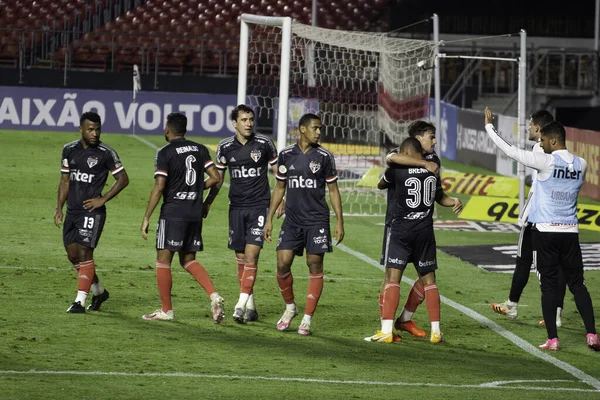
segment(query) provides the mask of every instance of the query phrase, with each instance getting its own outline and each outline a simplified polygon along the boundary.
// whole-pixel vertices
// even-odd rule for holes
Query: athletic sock
[[[306,301],[305,314],[311,316],[313,315],[319,301],[323,288],[323,272],[318,274],[309,274],[309,281]]]
[[[432,332],[434,329],[434,322],[437,322],[437,332],[439,332],[440,310],[440,298],[438,288],[436,283],[432,283],[424,286],[425,300],[427,308],[430,321],[432,325]]]
[[[393,320],[398,307],[400,295],[400,287],[398,283],[387,283],[385,286],[383,296],[383,302],[382,321],[389,320]]]
[[[236,257],[238,279],[238,281],[241,288],[241,283],[244,270],[245,260],[242,258],[238,258]]]
[[[279,288],[285,303],[290,304],[294,303],[293,282],[293,276],[291,271],[281,275],[278,272],[276,276]]]
[[[255,302],[253,293],[251,294],[250,294],[246,303],[246,309],[255,310],[256,310]]]
[[[78,274],[78,293],[76,302],[79,301],[84,307],[87,296],[90,291],[94,274],[95,274],[95,265],[93,260],[89,260],[80,263],[77,270]]]
[[[417,308],[423,301],[425,299],[424,292],[424,288],[420,281],[416,280],[411,288],[403,309],[400,315],[400,322],[406,322],[411,320],[413,315]]]
[[[257,266],[248,264],[244,266],[244,270],[241,281],[241,292],[249,295],[253,292],[253,288],[256,278],[257,270]]]
[[[244,310],[246,309],[248,300],[249,299],[249,295],[245,293],[240,293],[238,302],[236,304],[234,308],[236,308],[234,309],[240,308]]]
[[[184,265],[184,269],[188,271],[197,281],[203,288],[209,296],[216,291],[216,290],[210,279],[207,272],[203,266],[196,260],[191,260]]]
[[[171,298],[172,282],[172,275],[170,267],[170,264],[157,261],[156,264],[156,276],[158,289],[161,300],[161,308],[164,313],[173,309],[172,304]]]

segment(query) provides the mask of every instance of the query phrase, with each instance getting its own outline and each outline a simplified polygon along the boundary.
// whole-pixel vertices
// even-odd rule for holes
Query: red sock
[[[242,275],[243,277],[245,263],[244,259],[241,259],[236,257],[236,259],[238,270],[238,282],[240,283],[240,287],[241,289]]]
[[[90,260],[79,263],[79,268],[77,269],[78,275],[78,291],[82,291],[88,293],[89,293],[95,273],[95,265],[93,260]]]
[[[385,283],[383,283],[380,289],[378,300],[378,301],[380,317],[381,319],[383,315],[383,298],[385,286]]]
[[[387,283],[384,289],[383,296],[382,319],[387,320],[395,319],[394,318],[398,307],[400,295],[400,287],[398,283]]]
[[[316,308],[322,292],[323,288],[323,272],[318,274],[309,274],[309,281],[307,295],[305,311],[306,315],[312,316]]]
[[[244,267],[244,271],[241,282],[241,293],[252,294],[257,272],[257,265],[247,265]]]
[[[408,311],[414,313],[419,305],[422,303],[425,298],[423,285],[417,279],[413,285],[410,291],[404,307]]]
[[[97,284],[99,282],[99,278],[95,272],[94,274],[94,278],[93,276],[92,284]]]
[[[435,282],[424,286],[426,304],[430,320],[432,322],[440,321],[440,298],[438,288]]]
[[[162,306],[162,311],[166,312],[173,309],[171,300],[172,280],[172,276],[170,266],[171,264],[163,263],[156,261],[156,272],[157,284]]]
[[[184,265],[184,269],[186,269],[197,281],[204,289],[209,296],[216,291],[216,290],[211,281],[206,270],[197,260],[192,260]]]
[[[290,304],[294,303],[293,282],[293,278],[291,271],[281,276],[278,272],[276,276],[278,284],[283,298],[286,304]]]

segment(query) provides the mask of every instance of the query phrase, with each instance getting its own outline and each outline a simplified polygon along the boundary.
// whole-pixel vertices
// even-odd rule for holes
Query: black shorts
[[[264,241],[264,227],[268,211],[265,206],[260,208],[230,208],[229,213],[229,233],[228,248],[232,250],[244,250],[246,245],[249,244],[260,246],[262,249]]]
[[[320,254],[332,252],[332,243],[329,225],[315,226],[299,226],[289,223],[286,218],[282,225],[278,241],[277,250],[293,250],[297,256],[303,256],[303,250],[306,249],[307,254]]]
[[[160,218],[158,222],[156,237],[156,248],[159,250],[166,249],[175,252],[180,251],[195,252],[203,250],[202,234],[202,221],[187,221],[171,220]]]
[[[96,248],[103,230],[106,218],[106,212],[86,212],[88,213],[76,214],[71,214],[67,213],[64,223],[63,230],[63,242],[65,247],[71,244],[76,243],[91,248]]]
[[[436,243],[433,228],[414,231],[410,230],[396,229],[392,226],[387,232],[387,253],[384,255],[385,267],[404,270],[407,264],[412,261],[418,273],[422,275],[435,271],[437,269],[436,250]]]
[[[531,265],[533,262],[532,232],[532,224],[526,222],[521,228],[518,242],[517,257],[525,263]]]
[[[562,269],[566,281],[569,286],[574,284],[578,285],[583,284],[584,268],[578,233],[546,232],[541,232],[534,228],[532,230],[533,256],[534,262],[542,290],[549,288],[556,288],[558,269]]]

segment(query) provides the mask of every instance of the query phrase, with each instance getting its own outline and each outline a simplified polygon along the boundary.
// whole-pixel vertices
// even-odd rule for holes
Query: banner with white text
[[[114,91],[69,89],[18,87],[0,87],[0,129],[58,131],[72,131],[78,129],[80,115],[87,111],[95,111],[102,117],[102,131],[113,133],[132,133],[134,120],[136,124],[135,132],[139,134],[164,134],[164,125],[167,115],[172,112],[183,112],[188,118],[188,132],[192,135],[226,137],[231,135],[234,131],[228,116],[230,112],[236,105],[236,95],[147,92],[141,91],[137,93],[136,102],[132,104],[130,91]]]

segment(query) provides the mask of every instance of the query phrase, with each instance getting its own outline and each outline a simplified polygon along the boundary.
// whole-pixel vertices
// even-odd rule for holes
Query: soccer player
[[[517,318],[517,306],[523,291],[528,282],[533,261],[533,254],[531,238],[531,224],[527,222],[528,217],[531,209],[531,200],[535,189],[537,176],[537,172],[534,168],[532,175],[532,184],[524,207],[519,216],[518,222],[521,227],[519,238],[515,270],[513,274],[511,287],[508,299],[503,303],[492,303],[491,307],[493,311],[499,314],[506,315],[509,319],[513,320]],[[543,153],[545,151],[540,147],[541,128],[554,120],[553,116],[546,110],[538,110],[531,115],[529,126],[529,140],[536,142],[532,149],[533,152]],[[558,328],[562,326],[561,316],[566,288],[566,282],[561,269],[559,269],[557,275],[558,281],[556,299],[558,302],[557,307],[556,324]]]
[[[60,228],[63,218],[62,208],[67,202],[67,210],[63,231],[63,241],[69,260],[78,274],[78,290],[76,298],[72,305],[67,309],[67,313],[84,313],[86,299],[91,288],[93,294],[91,303],[87,309],[97,311],[109,297],[109,293],[103,286],[96,273],[93,254],[101,236],[106,218],[106,210],[105,203],[112,199],[128,185],[128,176],[115,151],[100,140],[101,132],[101,118],[96,112],[86,112],[81,115],[79,129],[82,139],[64,145],[62,153],[61,177],[58,187],[57,207],[54,216],[54,224]],[[114,176],[116,181],[103,196],[102,192],[109,172]]]
[[[224,317],[223,306],[224,300],[216,291],[205,269],[196,259],[196,252],[203,250],[202,234],[203,204],[203,191],[212,187],[219,182],[220,176],[205,146],[186,139],[187,119],[185,115],[178,113],[172,113],[167,116],[165,131],[165,138],[168,144],[157,151],[155,163],[155,182],[150,195],[146,211],[140,228],[142,237],[147,240],[149,220],[161,197],[163,198],[156,236],[157,259],[156,264],[156,273],[158,290],[161,299],[162,307],[149,314],[143,315],[144,320],[173,320],[174,316],[171,298],[172,279],[171,264],[175,252],[178,252],[180,265],[196,279],[210,297],[213,322],[220,323]],[[204,173],[208,174],[208,179],[204,181]]]
[[[231,111],[231,120],[235,130],[235,136],[224,139],[219,143],[216,155],[216,166],[219,171],[221,182],[218,187],[223,183],[225,169],[229,168],[230,183],[229,198],[229,233],[228,248],[234,250],[237,263],[238,279],[240,286],[240,297],[234,308],[233,319],[240,323],[258,320],[253,291],[256,278],[258,261],[264,240],[263,230],[270,201],[270,188],[268,180],[268,168],[272,168],[274,175],[277,170],[277,151],[271,139],[264,135],[254,132],[254,111],[246,105],[241,104]],[[205,215],[214,200],[214,194],[210,192],[205,201]]]
[[[386,160],[389,165],[400,165],[424,168],[434,174],[438,174],[441,167],[441,161],[434,149],[436,142],[436,129],[434,125],[425,121],[417,120],[408,127],[408,131],[409,137],[417,139],[421,145],[423,152],[423,157],[416,158],[408,156],[397,151],[392,151],[387,155]],[[417,337],[424,337],[427,335],[425,331],[417,327],[415,322],[412,317],[417,308],[425,299],[423,283],[418,279],[416,279],[410,291],[403,309],[401,313],[395,322],[395,329],[398,331],[406,331]],[[390,217],[393,213],[393,209],[389,209],[396,203],[393,200],[394,187],[380,181],[380,189],[388,189],[388,209],[386,213],[386,221],[389,221]],[[385,265],[384,256],[386,252],[386,243],[388,223],[386,222],[383,239],[384,243],[382,248],[381,265]],[[382,309],[383,293],[384,287],[383,285],[379,295],[380,303],[380,312]],[[441,180],[437,183],[441,189]]]
[[[583,264],[578,233],[577,198],[585,176],[587,165],[585,160],[570,153],[566,148],[566,132],[562,124],[555,121],[542,127],[540,145],[544,153],[521,150],[513,146],[502,138],[494,128],[492,112],[486,106],[485,113],[485,130],[498,148],[511,158],[538,171],[536,186],[532,201],[528,220],[532,225],[531,229],[533,254],[541,289],[542,311],[548,336],[547,341],[538,347],[547,350],[559,350],[559,345],[556,322],[556,294],[558,269],[562,269],[567,283],[574,296],[576,305],[587,331],[586,340],[587,347],[600,352],[600,342],[596,333],[594,312],[591,298],[585,285]]]
[[[443,193],[437,176],[424,168],[393,165],[386,170],[383,178],[386,184],[395,188],[391,218],[387,223],[386,250],[384,257],[386,272],[383,295],[381,317],[381,330],[364,340],[387,343],[396,341],[392,332],[393,320],[398,305],[400,294],[400,280],[408,262],[412,261],[424,286],[424,295],[431,323],[431,343],[438,343],[443,340],[440,328],[440,299],[435,278],[435,271],[437,267],[435,238],[433,230],[433,214],[434,200],[445,207],[453,207],[453,211],[458,214],[462,209],[462,204],[459,199],[450,197]],[[417,159],[423,159],[423,150],[419,141],[414,138],[406,138],[400,147],[400,154]]]
[[[309,283],[304,317],[298,328],[298,334],[305,336],[311,334],[311,321],[323,289],[323,262],[325,253],[332,251],[329,210],[325,197],[326,185],[329,192],[331,204],[336,216],[334,237],[339,244],[344,238],[344,228],[341,198],[337,184],[337,172],[333,155],[318,144],[321,133],[321,120],[316,114],[305,114],[300,118],[299,125],[300,136],[297,143],[282,150],[279,156],[276,185],[274,189],[264,230],[265,239],[271,243],[272,219],[287,190],[287,198],[285,208],[286,217],[281,227],[277,249],[277,279],[286,307],[285,311],[277,324],[277,330],[282,331],[288,328],[292,320],[298,313],[294,298],[291,268],[295,255],[301,256],[306,248],[306,260],[309,270]]]

